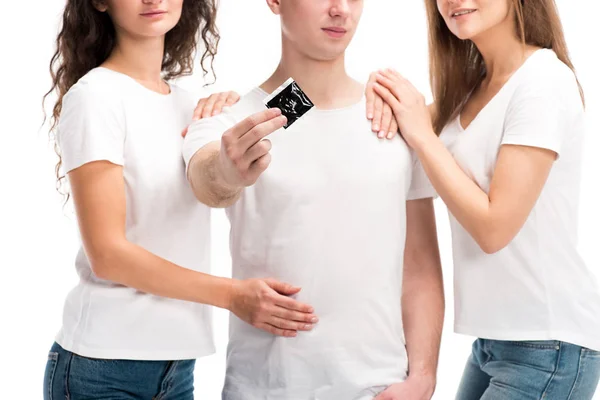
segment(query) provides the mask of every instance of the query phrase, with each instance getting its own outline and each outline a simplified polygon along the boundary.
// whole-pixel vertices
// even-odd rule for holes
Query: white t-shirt
[[[165,259],[186,268],[209,273],[210,263],[210,209],[197,202],[186,180],[184,163],[181,158],[181,131],[190,122],[195,103],[186,91],[172,85],[170,95],[161,95],[147,89],[128,76],[103,68],[98,68],[91,71],[69,90],[64,99],[58,132],[65,173],[92,161],[105,160],[123,167],[126,195],[126,235],[128,240]],[[114,359],[155,360],[194,359],[214,352],[210,308],[200,304],[164,298],[144,293],[131,288],[98,279],[93,273],[85,253],[81,247],[75,263],[81,281],[69,294],[65,304],[62,329],[56,340],[65,349],[87,357]]]
[[[272,163],[253,186],[246,188],[238,202],[226,210],[232,226],[230,238],[234,277],[238,279],[271,277],[302,287],[296,298],[313,306],[320,320],[312,332],[300,332],[297,338],[276,337],[253,327],[232,316],[227,361],[227,373],[223,396],[227,400],[330,400],[371,399],[388,385],[406,379],[407,361],[401,314],[401,288],[406,226],[406,199],[432,197],[433,191],[422,169],[415,169],[416,160],[400,136],[391,141],[377,139],[370,129],[370,123],[365,117],[365,99],[347,108],[328,111],[313,109],[286,130],[281,129],[268,137],[272,142]],[[266,109],[262,101],[268,94],[256,88],[218,117],[196,122],[191,126],[184,145],[184,157],[187,164],[195,152],[210,142],[218,141],[226,130],[250,115]]]
[[[507,247],[492,255],[485,254],[465,229],[451,216],[455,273],[455,331],[483,338],[502,340],[561,340],[600,351],[600,296],[593,273],[588,269],[577,251],[578,235],[578,207],[580,190],[582,149],[584,136],[584,111],[574,73],[549,50],[539,50],[529,58],[467,128],[463,130],[457,118],[443,130],[441,138],[465,173],[485,191],[489,192],[500,146],[506,144],[519,145],[550,149],[559,155],[537,202],[521,230]]]

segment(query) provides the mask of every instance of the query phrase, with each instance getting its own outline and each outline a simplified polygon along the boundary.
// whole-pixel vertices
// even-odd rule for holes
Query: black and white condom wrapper
[[[276,90],[265,99],[264,102],[267,108],[279,108],[287,119],[287,124],[284,126],[285,130],[315,106],[313,103],[292,78],[290,78],[285,82]]]

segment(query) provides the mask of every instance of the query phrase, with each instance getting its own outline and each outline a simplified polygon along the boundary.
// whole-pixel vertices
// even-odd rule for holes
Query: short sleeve
[[[575,79],[563,75],[544,80],[533,78],[522,83],[515,91],[508,107],[504,123],[504,131],[501,144],[518,145],[548,149],[560,155],[561,149],[569,130],[569,121],[573,114],[573,107],[578,107],[577,102],[581,103]]]
[[[427,198],[436,198],[437,194],[430,181],[422,165],[415,152],[411,149],[410,151],[412,164],[411,182],[407,198],[407,200],[415,200]]]
[[[122,104],[103,91],[94,88],[88,84],[78,83],[64,96],[57,132],[57,139],[60,149],[65,174],[85,164],[95,161],[108,161],[114,164],[124,165],[124,145],[126,134],[124,115]]]
[[[187,134],[184,141],[182,152],[186,167],[186,172],[192,158],[198,151],[211,142],[220,141],[223,134],[236,123],[229,109],[225,109],[222,114],[214,117],[198,120],[194,122],[189,126]]]

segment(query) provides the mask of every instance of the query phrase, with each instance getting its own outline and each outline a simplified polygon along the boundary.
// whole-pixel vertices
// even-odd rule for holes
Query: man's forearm
[[[226,183],[218,167],[220,147],[220,142],[214,142],[205,146],[194,155],[190,161],[188,172],[188,178],[196,198],[201,202],[211,207],[218,208],[225,208],[235,203],[238,199],[242,191],[242,187],[234,187]]]
[[[435,384],[444,316],[445,305],[441,272],[438,268],[432,267],[428,268],[421,265],[415,265],[405,269],[403,289],[403,318],[409,365],[409,377],[415,376],[430,379]]]
[[[407,235],[404,259],[404,267],[402,305],[402,309],[409,367],[409,378],[421,378],[435,386],[438,361],[445,306],[442,274],[433,203],[432,199],[407,201]]]

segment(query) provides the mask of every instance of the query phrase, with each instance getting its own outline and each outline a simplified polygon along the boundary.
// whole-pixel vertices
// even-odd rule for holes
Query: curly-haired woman
[[[172,78],[191,73],[198,41],[204,41],[203,61],[214,58],[219,36],[215,25],[216,7],[213,0],[68,0],[51,67],[53,82],[51,92],[57,91],[58,99],[53,110],[53,125],[61,158],[57,170],[60,178],[68,177],[83,243],[75,262],[80,281],[67,297],[61,330],[49,354],[44,383],[44,399],[193,399],[194,359],[213,353],[210,306],[223,307],[259,328],[292,337],[313,319],[312,309],[289,298],[298,288],[269,279],[240,281],[210,276],[210,210],[196,200],[188,186],[181,151],[181,132],[190,121],[196,104],[186,92],[169,82]]]

